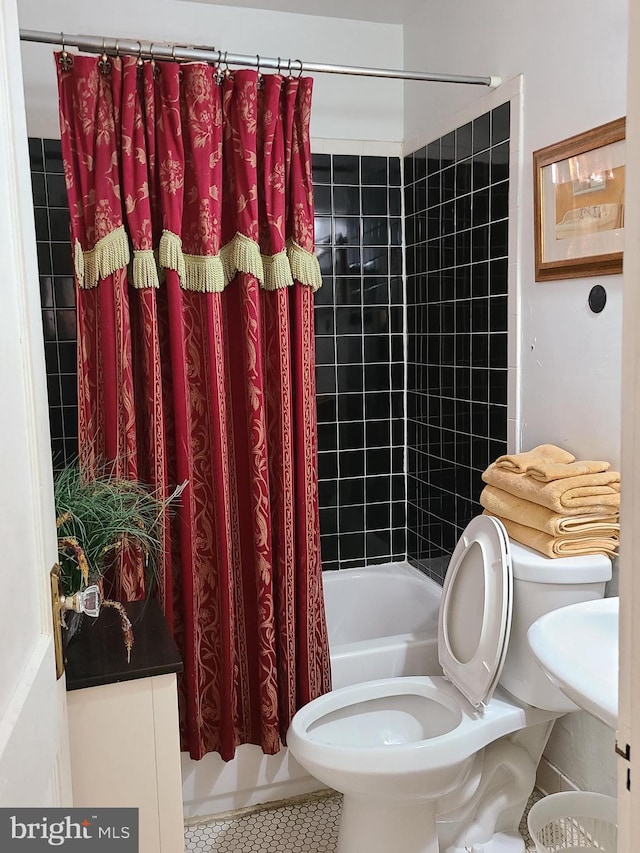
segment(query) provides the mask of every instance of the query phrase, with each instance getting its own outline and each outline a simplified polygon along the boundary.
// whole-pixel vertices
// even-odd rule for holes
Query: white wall
[[[505,80],[524,74],[523,181],[520,207],[522,242],[518,260],[521,286],[521,445],[524,449],[546,441],[565,446],[579,457],[608,459],[617,467],[620,461],[620,427],[622,276],[541,283],[534,282],[531,154],[535,150],[626,114],[627,1],[567,0],[483,0],[482,4],[459,0],[433,0],[421,7],[405,30],[405,67],[445,72],[500,76]],[[546,754],[568,777],[582,787],[609,792],[616,791],[612,733],[585,715],[566,718],[557,725]],[[444,118],[482,99],[483,91],[470,87],[409,84],[405,84],[405,129],[406,151],[438,136]],[[606,286],[608,300],[604,312],[594,316],[587,307],[587,295],[595,282]]]
[[[71,33],[80,33],[193,44],[209,44],[230,52],[353,65],[385,65],[402,68],[402,26],[219,6],[176,0],[110,0],[104,3],[93,0],[18,0],[21,28]],[[316,139],[341,139],[353,141],[399,142],[402,137],[402,82],[315,74],[311,135]],[[29,135],[59,139],[56,80],[51,46],[23,43],[23,66]]]

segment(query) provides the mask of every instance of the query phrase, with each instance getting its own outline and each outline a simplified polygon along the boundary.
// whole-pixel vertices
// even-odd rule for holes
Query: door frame
[[[38,284],[38,274],[17,8],[16,0],[0,0],[0,188],[0,251],[3,273],[0,319],[0,379],[2,383],[2,446],[0,450],[0,588],[3,594],[3,623],[0,627],[2,682],[0,686],[0,806],[70,806],[72,801],[65,679],[56,680],[49,571],[58,559],[43,336]]]
[[[616,739],[619,752],[618,761],[618,793],[619,851],[630,851],[636,849],[640,832],[640,762],[637,755],[638,743],[633,744],[633,732],[640,732],[640,667],[637,660],[640,648],[640,581],[638,558],[640,551],[640,336],[637,329],[640,316],[640,199],[640,163],[635,156],[628,156],[626,168],[625,235],[623,281],[622,368],[622,463],[620,575],[619,579],[620,613],[619,718]],[[637,49],[640,39],[640,4],[632,1],[629,5],[626,148],[628,153],[640,151],[640,54]],[[625,755],[629,747],[629,760]]]

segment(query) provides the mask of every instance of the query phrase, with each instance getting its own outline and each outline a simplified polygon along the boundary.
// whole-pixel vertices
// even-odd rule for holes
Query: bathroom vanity
[[[118,612],[105,609],[97,620],[85,618],[80,632],[68,648],[66,669],[69,730],[74,807],[134,807],[139,809],[140,853],[175,853],[184,849],[184,835],[176,674],[182,670],[182,662],[157,600],[127,603],[125,607],[133,626],[134,643],[128,664]]]

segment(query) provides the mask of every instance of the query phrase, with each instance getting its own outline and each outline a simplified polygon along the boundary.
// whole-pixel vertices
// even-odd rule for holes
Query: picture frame
[[[543,281],[622,273],[623,253],[625,165],[625,131],[626,121],[623,117],[533,152],[535,280]]]

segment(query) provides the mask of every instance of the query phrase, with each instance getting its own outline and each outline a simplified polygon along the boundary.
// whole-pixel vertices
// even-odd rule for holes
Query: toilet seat
[[[438,659],[445,675],[475,709],[488,705],[496,688],[505,662],[511,626],[513,599],[513,575],[508,534],[499,519],[483,515],[473,519],[461,535],[451,558],[444,583],[438,622]]]
[[[497,739],[531,725],[556,718],[557,713],[522,705],[500,688],[496,689],[490,708],[481,715],[462,697],[456,687],[443,676],[406,676],[359,683],[324,694],[299,710],[294,717],[287,736],[287,741],[297,758],[314,762],[317,768],[325,763],[346,772],[356,763],[360,773],[392,774],[424,766],[426,753],[430,769],[443,768],[467,759]],[[368,702],[403,697],[418,697],[443,706],[451,713],[451,723],[443,733],[403,743],[364,744],[329,741],[321,728],[325,720],[334,723],[336,714],[357,719]]]

